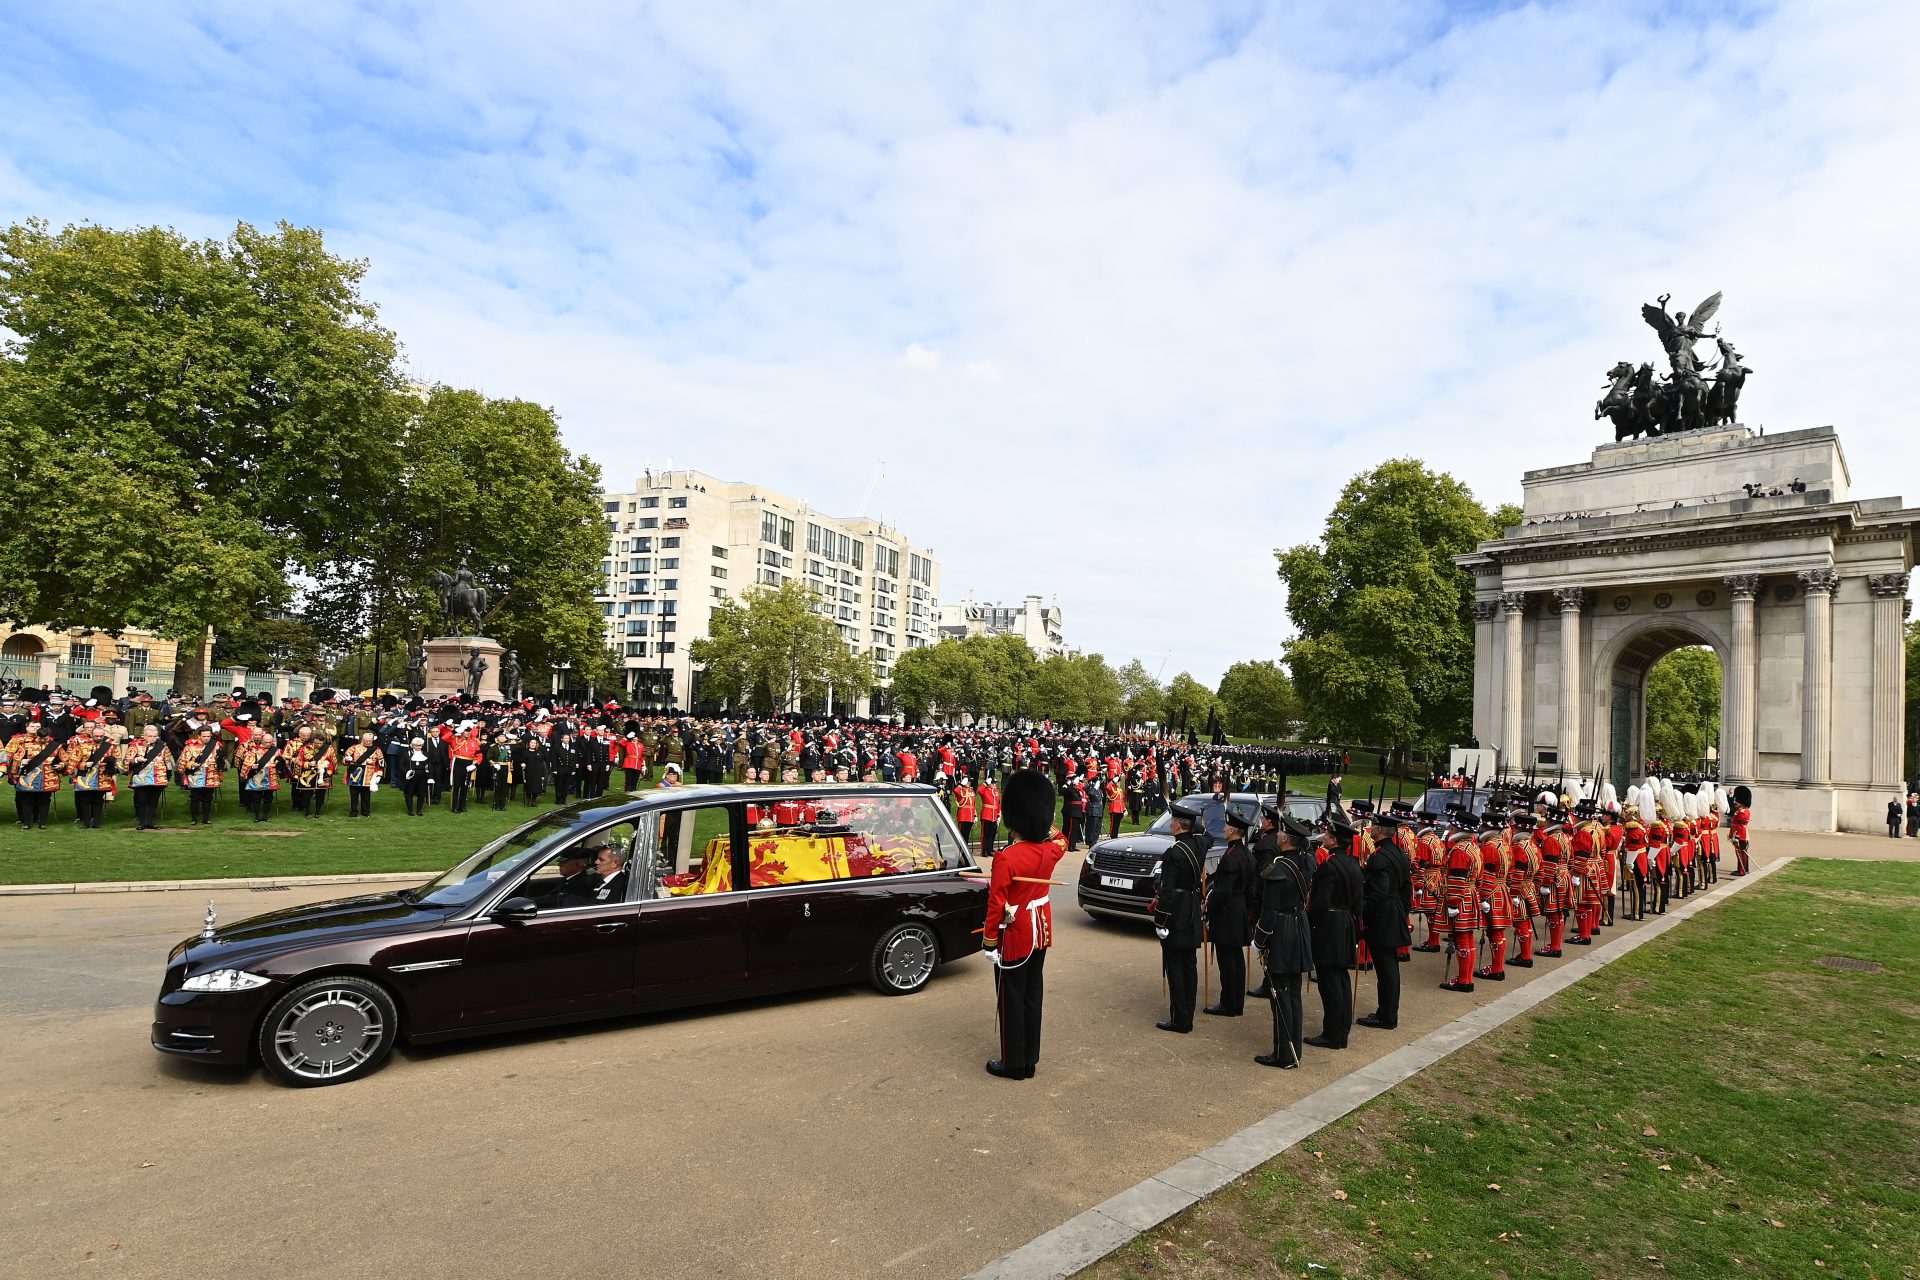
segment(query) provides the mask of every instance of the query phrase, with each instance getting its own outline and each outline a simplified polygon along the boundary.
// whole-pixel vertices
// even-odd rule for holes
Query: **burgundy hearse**
[[[378,1068],[398,1038],[420,1043],[866,980],[888,995],[909,994],[926,986],[936,965],[977,952],[987,893],[966,846],[934,789],[914,784],[678,788],[583,801],[557,809],[502,836],[421,887],[298,907],[216,927],[209,906],[207,928],[172,949],[156,1008],[152,1045],[168,1055],[217,1064],[260,1063],[286,1085],[311,1086],[354,1080]]]

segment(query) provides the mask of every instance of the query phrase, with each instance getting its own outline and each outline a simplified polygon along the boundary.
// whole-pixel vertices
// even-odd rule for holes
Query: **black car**
[[[874,784],[853,786],[705,787],[610,795],[561,807],[509,832],[420,887],[292,908],[215,928],[211,905],[206,927],[170,952],[152,1026],[153,1047],[176,1057],[232,1066],[258,1061],[286,1084],[308,1086],[352,1080],[377,1069],[399,1037],[417,1043],[866,980],[888,995],[919,991],[938,964],[977,952],[987,890],[964,843],[933,787]]]
[[[1097,917],[1150,920],[1154,889],[1153,874],[1173,840],[1170,817],[1164,813],[1145,831],[1101,841],[1090,850],[1082,865],[1076,893],[1079,907]],[[1303,821],[1316,824],[1326,813],[1325,799],[1288,791],[1285,802],[1286,811]],[[1276,803],[1274,793],[1235,792],[1228,798],[1228,808],[1249,818],[1257,831],[1260,805]],[[1185,797],[1185,803],[1198,808],[1210,802],[1211,796],[1201,793]],[[1216,864],[1224,843],[1217,839],[1209,855],[1209,867]]]

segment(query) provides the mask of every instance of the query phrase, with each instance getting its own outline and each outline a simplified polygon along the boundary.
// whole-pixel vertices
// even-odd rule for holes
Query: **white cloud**
[[[1112,6],[669,6],[648,15],[594,7],[536,19],[516,5],[375,10],[131,6],[110,23],[55,8],[0,20],[0,216],[163,222],[215,235],[238,217],[323,225],[336,248],[371,259],[370,285],[420,375],[555,405],[573,444],[624,477],[648,457],[748,475],[851,510],[883,438],[889,470],[869,509],[895,518],[983,598],[1058,594],[1075,644],[1212,679],[1232,659],[1276,653],[1286,622],[1269,550],[1313,537],[1342,482],[1382,458],[1414,455],[1463,477],[1488,503],[1516,497],[1522,470],[1577,460],[1604,437],[1589,413],[1608,365],[1657,354],[1636,308],[1662,291],[1690,300],[1724,288],[1723,323],[1756,370],[1743,404],[1767,426],[1839,425],[1855,472],[1895,492],[1920,461],[1898,380],[1920,331],[1909,223],[1920,170],[1920,79],[1908,74],[1920,11],[1871,0],[1692,9],[1653,0],[1453,11],[1437,2],[1358,6]]]

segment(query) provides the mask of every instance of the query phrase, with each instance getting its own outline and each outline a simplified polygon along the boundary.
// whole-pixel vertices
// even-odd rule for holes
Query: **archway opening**
[[[1656,771],[1665,774],[1717,774],[1724,705],[1724,667],[1720,655],[1692,630],[1677,626],[1655,627],[1632,638],[1621,648],[1610,673],[1607,773],[1618,788]]]
[[[45,648],[44,643],[37,637],[26,634],[17,634],[7,638],[0,646],[0,658],[25,661],[35,659]]]

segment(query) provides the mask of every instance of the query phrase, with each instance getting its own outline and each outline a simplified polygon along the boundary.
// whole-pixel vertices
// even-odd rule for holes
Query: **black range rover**
[[[1153,873],[1173,840],[1169,815],[1162,813],[1146,831],[1104,840],[1095,845],[1083,862],[1077,888],[1078,906],[1096,917],[1150,920],[1154,890]],[[1326,811],[1325,799],[1289,792],[1285,801],[1287,811],[1304,822],[1317,823]],[[1251,819],[1257,832],[1260,805],[1275,803],[1275,795],[1237,792],[1229,796],[1228,808]],[[1185,797],[1185,803],[1199,808],[1210,800],[1206,793]],[[1223,844],[1217,840],[1209,856],[1209,867],[1216,863]]]

